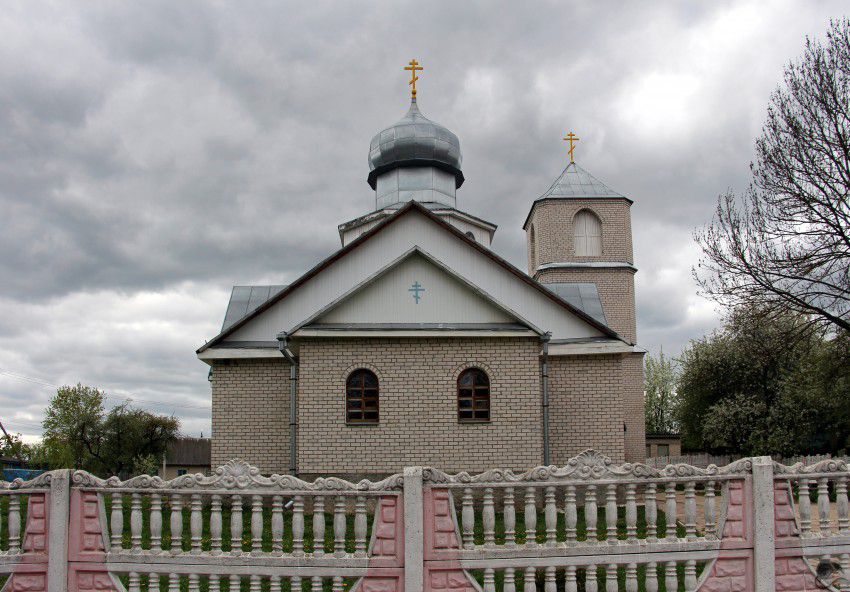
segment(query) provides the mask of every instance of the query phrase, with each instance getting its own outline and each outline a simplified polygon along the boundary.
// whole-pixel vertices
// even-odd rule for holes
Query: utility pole
[[[0,429],[3,433],[10,446],[10,450],[14,451],[14,443],[11,437],[3,425],[1,420],[0,422]],[[17,460],[22,462],[22,460],[19,453],[15,452],[15,456]]]

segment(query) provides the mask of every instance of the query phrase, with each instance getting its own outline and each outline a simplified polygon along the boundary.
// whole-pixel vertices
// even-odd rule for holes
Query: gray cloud
[[[676,352],[717,323],[714,307],[697,296],[689,272],[697,257],[690,232],[710,219],[715,196],[728,188],[742,190],[769,94],[779,81],[785,63],[800,53],[805,34],[820,35],[843,3],[534,3],[441,2],[397,4],[256,2],[233,4],[164,1],[129,4],[9,4],[0,23],[0,250],[0,369],[57,383],[81,381],[105,387],[115,394],[172,403],[151,407],[180,415],[188,432],[209,431],[207,369],[193,357],[194,348],[217,332],[231,283],[288,282],[339,246],[335,225],[368,211],[374,199],[365,181],[368,142],[375,132],[398,119],[406,110],[407,90],[402,65],[414,55],[424,64],[419,103],[426,115],[452,129],[461,138],[467,182],[459,193],[459,206],[500,224],[494,248],[523,268],[525,245],[521,225],[531,201],[546,189],[564,165],[563,131],[579,132],[578,161],[610,186],[632,197],[640,338],[645,347]],[[0,418],[19,431],[34,434],[51,387],[0,374]]]

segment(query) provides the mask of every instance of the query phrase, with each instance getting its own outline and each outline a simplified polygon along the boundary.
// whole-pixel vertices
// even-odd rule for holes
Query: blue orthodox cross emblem
[[[425,288],[417,281],[407,290],[412,293],[414,299],[416,304],[418,304],[421,298],[421,292],[425,292]]]

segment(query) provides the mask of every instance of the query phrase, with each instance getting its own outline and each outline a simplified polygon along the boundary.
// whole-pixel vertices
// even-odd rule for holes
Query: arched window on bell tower
[[[602,255],[601,222],[599,218],[592,212],[588,210],[581,210],[576,215],[574,219],[574,251],[576,256],[580,256],[597,257]]]

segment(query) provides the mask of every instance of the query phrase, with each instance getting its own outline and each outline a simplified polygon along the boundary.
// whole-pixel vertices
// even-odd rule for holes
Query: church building
[[[198,358],[212,367],[212,467],[238,457],[258,466],[263,473],[296,473],[300,475],[377,475],[399,471],[406,465],[431,465],[449,471],[480,471],[495,467],[521,470],[543,464],[561,464],[584,449],[593,448],[619,462],[644,460],[643,351],[636,344],[634,273],[629,198],[617,193],[572,161],[574,136],[570,134],[570,163],[541,195],[516,202],[526,204],[527,273],[511,264],[490,248],[497,225],[463,209],[457,192],[465,182],[458,136],[420,113],[415,92],[417,65],[411,61],[413,97],[406,116],[371,139],[367,180],[375,195],[369,212],[337,226],[342,247],[288,285],[234,286],[220,333],[197,350]]]

